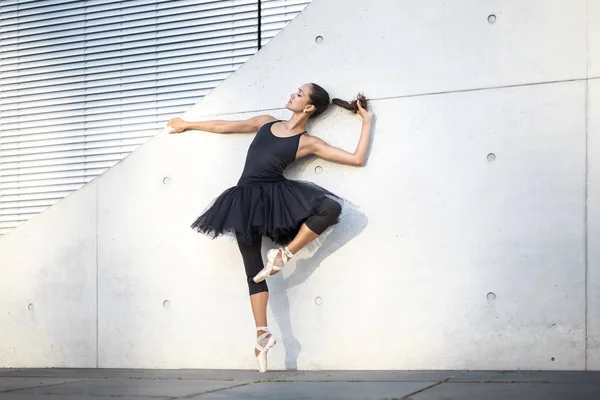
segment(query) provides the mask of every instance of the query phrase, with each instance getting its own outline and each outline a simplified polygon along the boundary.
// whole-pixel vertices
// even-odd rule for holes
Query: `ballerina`
[[[330,97],[326,90],[314,83],[308,83],[301,86],[292,94],[286,106],[293,114],[288,121],[278,120],[269,115],[262,115],[240,121],[217,120],[198,122],[185,121],[179,118],[171,118],[168,123],[171,135],[189,129],[220,133],[257,133],[247,152],[244,170],[237,184],[223,192],[191,225],[196,230],[214,237],[227,233],[233,233],[236,237],[245,268],[257,334],[255,353],[260,372],[267,371],[267,353],[277,342],[268,329],[267,318],[268,288],[266,282],[267,277],[280,271],[296,253],[338,221],[342,208],[342,198],[313,183],[286,179],[283,174],[284,169],[296,160],[313,154],[326,160],[354,166],[365,166],[370,139],[373,114],[368,107],[367,100],[361,93],[352,103],[333,98],[333,103],[358,113],[363,118],[361,133],[356,149],[353,153],[330,145],[321,139],[306,133],[306,125],[309,119],[317,117],[327,109],[330,103]],[[281,247],[268,251],[266,266],[261,257],[262,236],[266,236]]]

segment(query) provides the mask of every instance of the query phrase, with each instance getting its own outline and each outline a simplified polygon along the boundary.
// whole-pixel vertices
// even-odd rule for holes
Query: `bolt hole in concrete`
[[[555,361],[555,357],[551,357],[551,361]]]
[[[496,15],[492,14],[488,16],[488,21],[490,24],[494,24],[496,21]]]
[[[323,172],[323,168],[320,166],[316,166],[314,170],[316,174],[321,174]]]
[[[169,300],[165,300],[163,303],[163,307],[165,308],[169,308],[171,304]]]
[[[317,43],[322,43],[323,41],[323,37],[321,36],[316,36],[315,41]]]
[[[487,299],[491,301],[496,299],[496,294],[492,292],[489,292],[487,295]]]
[[[170,183],[171,182],[171,178],[167,177],[164,177],[163,180],[163,184],[165,184],[165,185]]]
[[[34,304],[32,303],[31,302],[28,306],[28,310],[33,311],[35,308]]]
[[[496,158],[496,155],[493,153],[491,153],[487,155],[487,160],[490,162],[494,162]]]
[[[320,297],[316,297],[315,300],[315,304],[318,305],[322,305],[323,301],[324,300]]]

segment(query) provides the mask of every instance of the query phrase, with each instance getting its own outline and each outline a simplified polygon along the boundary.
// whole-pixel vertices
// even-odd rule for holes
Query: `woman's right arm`
[[[261,115],[245,120],[234,121],[218,120],[202,121],[198,122],[186,121],[176,117],[170,119],[167,125],[170,127],[169,134],[179,133],[189,129],[220,133],[254,133],[258,131],[261,126],[268,122],[274,121],[276,119],[269,115]]]

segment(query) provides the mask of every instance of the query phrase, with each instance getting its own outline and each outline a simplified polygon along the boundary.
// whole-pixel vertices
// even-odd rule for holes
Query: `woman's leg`
[[[322,233],[337,220],[341,212],[341,206],[337,201],[327,198],[325,198],[316,211],[301,227],[298,233],[292,241],[287,246],[291,253],[295,254]],[[284,264],[283,263],[280,252],[275,260],[274,265],[281,266]],[[279,271],[273,271],[271,274],[277,273]]]
[[[256,327],[268,327],[266,314],[268,301],[268,291],[266,291],[250,295],[250,299],[252,310],[254,317]],[[257,338],[261,336],[265,332],[261,330],[256,330]],[[260,351],[255,348],[255,354],[257,357]],[[273,335],[269,334],[265,337],[265,341]]]
[[[255,283],[252,278],[262,269],[264,265],[261,251],[262,237],[258,235],[253,238],[252,243],[241,242],[238,237],[238,244],[243,260],[246,272],[247,280],[249,288],[251,306],[254,317],[256,327],[267,327],[267,315],[268,289],[266,281]],[[257,337],[263,334],[263,331],[257,331]],[[259,351],[255,350],[257,356]],[[271,335],[266,336],[267,340]]]

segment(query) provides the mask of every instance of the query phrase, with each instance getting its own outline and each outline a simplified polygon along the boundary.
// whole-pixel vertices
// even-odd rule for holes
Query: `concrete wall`
[[[315,0],[295,21],[219,87],[182,116],[187,119],[240,118],[267,112],[285,119],[287,95],[302,83],[313,80],[328,88],[334,97],[350,97],[361,89],[371,98],[376,117],[371,153],[366,168],[351,168],[312,158],[303,160],[289,170],[289,177],[314,181],[349,200],[340,224],[271,281],[270,326],[281,342],[270,354],[271,368],[332,369],[490,369],[600,369],[600,250],[600,206],[600,55],[591,51],[600,41],[600,7],[592,1],[401,1]],[[213,241],[192,231],[188,226],[215,196],[238,180],[252,135],[222,135],[194,132],[174,136],[162,132],[101,177],[0,240],[0,262],[6,279],[0,285],[0,366],[80,366],[174,368],[256,368],[252,350],[254,333],[242,263],[236,244],[226,237]],[[352,151],[359,136],[360,119],[333,107],[309,129],[332,144]]]

